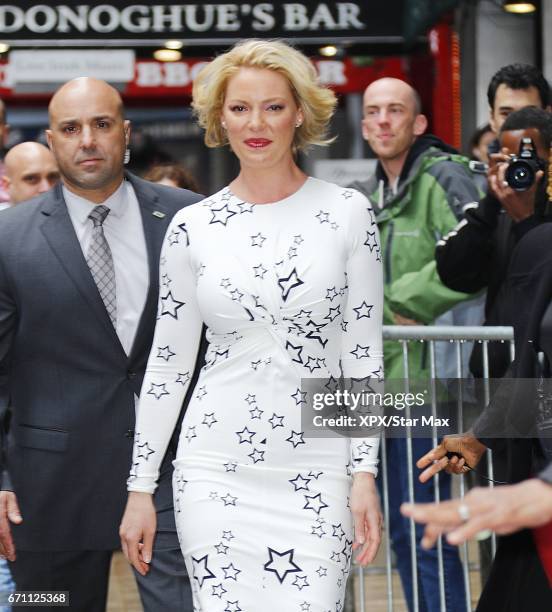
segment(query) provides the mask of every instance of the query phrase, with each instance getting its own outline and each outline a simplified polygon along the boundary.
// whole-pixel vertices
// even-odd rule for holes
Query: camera
[[[517,191],[526,191],[534,184],[537,172],[545,169],[545,165],[543,161],[537,157],[536,149],[532,139],[526,137],[521,139],[518,156],[512,155],[505,173],[505,180],[511,188]]]

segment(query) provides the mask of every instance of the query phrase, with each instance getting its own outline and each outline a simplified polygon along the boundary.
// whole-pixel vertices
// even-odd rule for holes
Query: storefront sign
[[[245,2],[223,3],[210,2],[152,3],[131,3],[112,0],[108,3],[73,4],[52,2],[47,4],[22,1],[0,4],[0,39],[20,42],[27,39],[51,39],[96,40],[107,37],[113,40],[179,38],[191,44],[210,40],[215,43],[219,39],[226,41],[250,37],[275,37],[309,39],[349,38],[367,40],[400,41],[402,24],[400,17],[405,0],[361,0],[342,2],[320,2],[313,0],[298,2]]]

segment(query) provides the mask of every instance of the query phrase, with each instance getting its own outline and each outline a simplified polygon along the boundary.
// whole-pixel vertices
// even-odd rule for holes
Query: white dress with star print
[[[378,232],[368,200],[359,193],[310,177],[296,193],[273,204],[253,205],[241,201],[228,188],[177,213],[170,226],[162,249],[159,317],[138,410],[133,464],[128,486],[131,491],[154,492],[160,462],[173,431],[193,369],[203,322],[207,325],[209,345],[206,360],[184,418],[175,465],[174,486],[176,521],[181,545],[192,584],[196,612],[340,612],[351,559],[352,521],[348,503],[352,471],[376,471],[378,439],[341,437],[309,438],[301,427],[301,411],[305,401],[301,377],[381,377],[383,286]]]

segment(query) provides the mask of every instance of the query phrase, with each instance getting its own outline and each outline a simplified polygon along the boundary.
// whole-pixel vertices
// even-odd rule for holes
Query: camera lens
[[[524,191],[530,188],[533,184],[535,180],[535,171],[530,163],[520,160],[512,162],[506,170],[505,179],[511,188],[517,191]]]

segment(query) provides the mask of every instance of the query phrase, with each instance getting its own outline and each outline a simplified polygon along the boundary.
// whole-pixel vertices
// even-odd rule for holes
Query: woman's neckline
[[[301,185],[292,193],[282,199],[264,203],[257,203],[246,200],[242,198],[238,195],[232,191],[230,187],[227,188],[229,193],[234,197],[244,203],[255,207],[256,208],[272,207],[284,204],[295,198],[305,187],[309,183],[314,179],[308,175]]]

